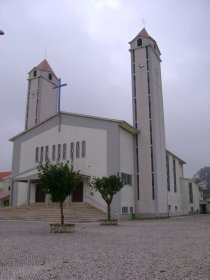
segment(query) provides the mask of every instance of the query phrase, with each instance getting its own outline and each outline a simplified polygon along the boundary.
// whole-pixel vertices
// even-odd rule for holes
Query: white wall
[[[17,203],[18,207],[20,205],[26,204],[27,203],[28,187],[28,183],[18,183],[18,194]]]
[[[46,119],[55,114],[56,114],[57,110],[57,89],[53,89],[54,85],[48,78],[44,79],[46,78],[40,78],[40,90],[39,103],[38,122],[41,122]],[[48,76],[49,73],[47,72],[42,72],[42,77],[44,74]],[[57,86],[57,80],[55,83],[56,83]]]
[[[35,125],[36,113],[37,103],[38,85],[38,78],[29,80],[29,86],[30,84],[28,91],[28,119],[27,124],[28,122],[28,128],[29,128]]]
[[[181,194],[180,183],[180,179],[182,176],[182,169],[181,164],[180,164],[178,159],[171,154],[168,154],[169,158],[169,166],[170,184],[170,191],[168,191],[168,197],[169,215],[172,216],[180,215],[182,214],[181,203]],[[175,191],[174,180],[173,163],[173,159],[175,159],[176,173],[176,193]]]
[[[49,80],[49,72],[36,70],[37,74],[34,78],[33,74],[35,69],[34,69],[29,73],[28,102],[28,128],[32,127],[37,124],[53,115],[57,113],[57,89],[53,89],[54,86],[58,84],[57,78],[52,74],[52,80]]]
[[[199,213],[200,206],[199,208],[200,195],[198,187],[198,185],[190,179],[186,178],[182,178],[181,181],[181,193],[182,201],[181,199],[182,206],[182,210],[186,212],[188,214],[192,212]],[[190,203],[189,194],[189,183],[193,184],[192,185],[193,195],[193,203]]]
[[[36,189],[36,184],[35,183],[31,183],[30,199],[30,203],[35,203],[35,199]]]
[[[133,150],[134,140],[132,135],[123,129],[120,129],[120,172],[128,174],[132,176],[132,186],[128,185],[124,186],[122,190],[120,191],[121,203],[121,210],[122,212],[122,207],[128,207],[128,213],[130,213],[130,207],[133,207],[135,213],[134,204],[134,152]]]
[[[63,145],[65,142],[67,145],[67,159],[70,160],[70,143],[78,141],[86,141],[86,158],[75,158],[73,163],[75,170],[79,170],[82,174],[90,176],[106,176],[107,166],[106,167],[107,159],[107,153],[106,132],[105,130],[93,129],[81,127],[62,125],[61,128],[61,132],[58,131],[58,125],[34,137],[21,143],[21,147],[20,164],[19,173],[24,171],[35,167],[38,165],[35,161],[35,153],[36,147],[49,146],[49,154],[50,160],[52,157],[52,146],[60,144]]]
[[[39,154],[40,152],[40,146],[49,146],[49,158],[52,159],[52,146],[56,144],[56,152],[57,150],[57,145],[61,143],[61,148],[64,143],[68,144],[67,145],[67,160],[71,161],[70,160],[70,143],[74,141],[74,150],[76,150],[76,142],[79,141],[80,143],[80,157],[76,158],[74,155],[73,165],[75,170],[80,170],[81,175],[86,175],[91,177],[91,178],[95,176],[100,177],[107,175],[107,134],[106,130],[81,127],[65,125],[62,125],[60,133],[58,130],[58,125],[25,141],[21,143],[20,151],[20,162],[19,173],[28,170],[37,166],[38,164],[35,160],[35,153],[36,147],[39,147]],[[27,190],[28,184],[22,183],[18,183],[18,205],[25,203],[27,199]],[[86,140],[86,154],[84,158],[81,157],[81,142]],[[35,202],[35,186],[31,185],[31,197],[30,202]],[[97,194],[94,198],[103,205],[103,201],[101,197]],[[84,187],[84,199],[88,196],[87,191]],[[62,157],[62,149],[61,151],[61,159]]]

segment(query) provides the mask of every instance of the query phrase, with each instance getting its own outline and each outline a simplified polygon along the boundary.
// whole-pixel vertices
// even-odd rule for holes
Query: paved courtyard
[[[68,234],[49,234],[49,224],[42,222],[4,221],[0,221],[0,280],[35,279],[59,279],[63,280],[68,279],[77,279],[92,280],[96,279],[131,280],[157,279],[178,280],[206,280],[210,279],[210,215],[201,216],[183,217],[158,220],[152,220],[120,222],[118,226],[101,226],[97,223],[80,224],[76,225],[76,232]]]

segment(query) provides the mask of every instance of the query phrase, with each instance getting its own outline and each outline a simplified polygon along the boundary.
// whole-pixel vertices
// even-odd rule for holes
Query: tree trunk
[[[60,205],[61,219],[61,225],[64,225],[64,220],[63,207],[63,202],[60,202],[59,205]]]
[[[110,203],[107,203],[108,217],[108,221],[112,220],[111,219],[111,214]]]

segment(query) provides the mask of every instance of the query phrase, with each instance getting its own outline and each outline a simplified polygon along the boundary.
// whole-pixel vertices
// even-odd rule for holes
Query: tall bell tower
[[[136,212],[137,216],[152,217],[168,216],[166,164],[166,155],[165,136],[164,119],[163,104],[160,60],[160,51],[156,42],[147,32],[144,27],[139,34],[130,42],[132,85],[133,122],[134,127],[138,129],[140,133],[136,136],[135,155],[136,181]]]
[[[26,109],[25,126],[26,130],[38,124],[53,115],[57,113],[57,90],[52,88],[58,85],[58,79],[51,68],[46,59],[45,58],[38,66],[33,68],[29,73],[28,80],[28,88]]]

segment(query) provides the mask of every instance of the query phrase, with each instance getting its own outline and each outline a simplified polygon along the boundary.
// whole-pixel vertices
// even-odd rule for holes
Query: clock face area
[[[30,95],[31,99],[35,99],[36,97],[36,91],[31,91]]]
[[[144,72],[145,65],[144,67],[144,63],[139,63],[137,66],[138,71],[142,72],[143,70]]]

